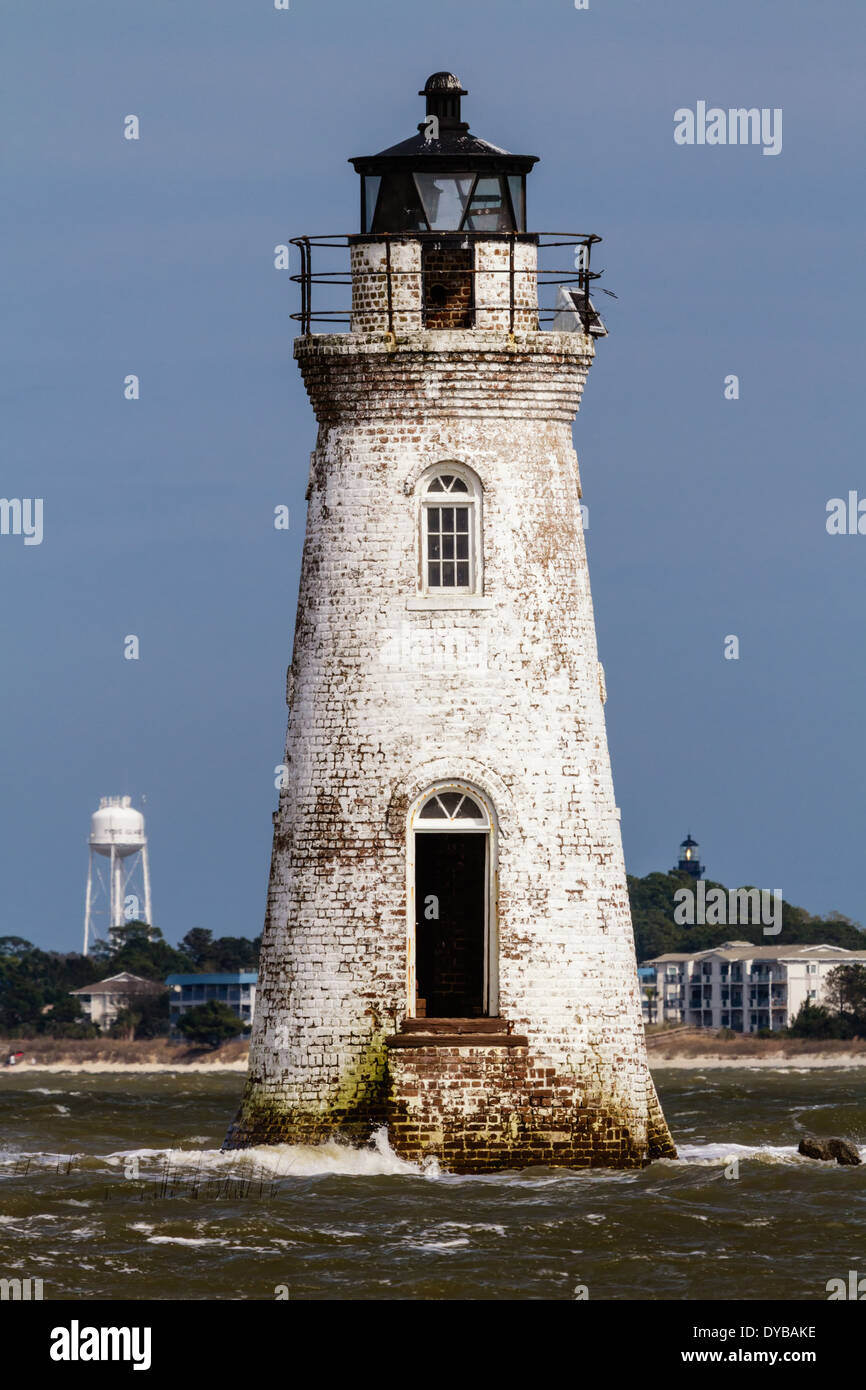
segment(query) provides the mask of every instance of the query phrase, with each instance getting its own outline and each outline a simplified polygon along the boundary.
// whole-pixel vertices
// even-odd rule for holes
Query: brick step
[[[511,1048],[528,1046],[528,1037],[521,1035],[504,1033],[484,1032],[457,1032],[447,1033],[440,1031],[424,1033],[411,1031],[396,1034],[386,1038],[386,1045],[390,1048],[455,1047],[498,1047]]]
[[[506,1021],[500,1017],[449,1018],[405,1018],[400,1030],[401,1034],[420,1033],[434,1034],[439,1033],[457,1034],[464,1033],[507,1033]]]

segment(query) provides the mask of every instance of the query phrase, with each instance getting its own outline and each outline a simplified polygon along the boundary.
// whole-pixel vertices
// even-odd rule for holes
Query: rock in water
[[[798,1152],[803,1155],[814,1159],[826,1161],[830,1160],[834,1157],[829,1151],[827,1142],[813,1137],[802,1138],[798,1147]]]
[[[828,1161],[836,1160],[839,1164],[848,1165],[859,1165],[861,1161],[857,1148],[846,1140],[836,1138],[823,1140],[811,1136],[801,1139],[798,1148],[800,1154],[817,1160]]]
[[[845,1165],[858,1165],[862,1162],[859,1153],[855,1145],[843,1139],[834,1138],[827,1141],[826,1146],[831,1157],[836,1159],[837,1163]]]

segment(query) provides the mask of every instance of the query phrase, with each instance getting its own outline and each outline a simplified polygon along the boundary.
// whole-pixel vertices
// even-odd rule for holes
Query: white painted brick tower
[[[302,331],[294,349],[318,420],[288,698],[287,779],[275,820],[270,890],[248,1084],[227,1145],[314,1142],[339,1134],[361,1140],[384,1124],[397,1152],[462,1172],[538,1164],[632,1166],[675,1153],[648,1070],[619,825],[612,784],[571,427],[601,327],[589,300],[591,236],[547,238],[525,232],[525,181],[535,157],[512,155],[474,137],[460,118],[460,81],[440,72],[426,82],[427,116],[417,135],[381,155],[352,160],[362,180],[362,233],[345,238],[301,239]],[[323,243],[350,246],[352,305],[348,331],[319,333],[311,294],[323,292],[310,260]],[[538,320],[538,245],[553,240],[584,252],[551,331]]]

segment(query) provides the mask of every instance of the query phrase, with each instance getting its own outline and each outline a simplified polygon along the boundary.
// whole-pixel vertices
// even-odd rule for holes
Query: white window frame
[[[416,521],[418,594],[428,600],[444,600],[442,606],[448,606],[466,599],[475,599],[483,594],[483,539],[482,502],[483,490],[480,480],[473,470],[459,462],[441,461],[426,470],[419,481],[417,492]],[[431,586],[428,581],[428,514],[430,507],[465,506],[469,511],[469,583],[465,586]],[[430,487],[437,478],[446,475],[460,478],[467,487],[467,493],[430,493]]]

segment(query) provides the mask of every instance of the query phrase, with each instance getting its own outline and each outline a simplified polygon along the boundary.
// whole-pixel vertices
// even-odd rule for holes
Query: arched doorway
[[[495,821],[486,797],[468,784],[449,782],[430,788],[417,802],[409,821],[409,887],[410,927],[409,1016],[437,1018],[471,1018],[498,1014],[498,972],[496,918],[496,856]]]

